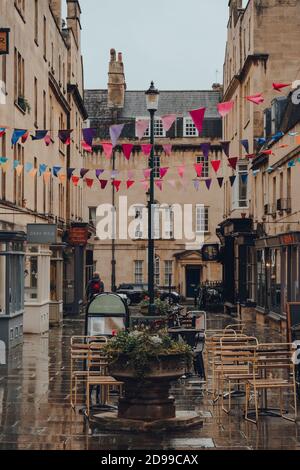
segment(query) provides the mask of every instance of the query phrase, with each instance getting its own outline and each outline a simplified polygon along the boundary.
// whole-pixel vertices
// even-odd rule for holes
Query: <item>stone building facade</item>
[[[209,159],[221,159],[221,150],[220,141],[222,133],[221,120],[217,112],[217,105],[221,98],[221,90],[217,87],[210,91],[161,91],[155,125],[155,180],[159,181],[161,168],[169,167],[168,173],[162,180],[162,190],[155,185],[155,200],[159,205],[164,204],[173,218],[172,208],[174,204],[191,204],[193,217],[192,226],[195,232],[204,230],[204,245],[214,245],[218,251],[219,242],[214,230],[222,215],[221,199],[223,195],[209,161],[205,161],[200,145],[209,142],[211,146]],[[141,144],[149,143],[149,134],[146,133],[141,141],[136,136],[136,122],[140,119],[149,119],[144,91],[132,91],[126,89],[124,67],[121,54],[116,57],[116,53],[112,49],[109,70],[108,90],[85,90],[85,103],[89,116],[88,127],[97,128],[97,134],[93,154],[86,154],[84,158],[86,168],[102,169],[106,171],[99,177],[109,180],[105,190],[101,190],[98,181],[87,194],[91,217],[97,226],[96,209],[99,204],[114,204],[119,215],[122,198],[127,198],[127,206],[132,208],[128,224],[141,216],[141,205],[147,206],[147,194],[140,181],[144,179],[143,170],[148,167],[148,159],[141,150]],[[208,261],[203,259],[199,244],[191,244],[184,235],[177,240],[174,233],[176,224],[182,225],[180,221],[172,222],[167,240],[162,237],[162,218],[156,218],[155,265],[155,285],[168,288],[171,274],[171,285],[187,297],[194,297],[194,288],[204,281],[221,281],[221,264],[217,261]],[[147,237],[138,230],[133,237],[123,241],[119,235],[114,244],[111,240],[94,240],[94,256],[98,270],[103,278],[107,290],[124,283],[147,283]],[[126,123],[112,158],[108,161],[105,157],[102,144],[109,139],[109,126],[119,123]],[[200,137],[187,111],[207,107],[202,133]],[[169,131],[165,133],[162,126],[161,117],[173,113],[177,115],[177,119]],[[198,163],[204,163],[202,177],[199,181],[199,192],[193,187],[196,175],[194,164]],[[126,142],[134,145],[132,155],[129,161],[125,159],[120,146]],[[114,190],[111,183],[111,171],[115,168],[118,172],[116,179],[122,181],[119,193]],[[164,144],[172,144],[172,153],[169,157],[163,149]],[[178,168],[185,164],[185,173],[183,179],[178,175]],[[126,191],[126,182],[128,178],[136,181],[130,189]],[[209,178],[213,178],[211,189],[207,189],[205,182]],[[116,278],[112,280],[114,257]],[[196,207],[203,204],[203,212]]]
[[[229,311],[236,311],[238,303],[255,311],[255,306],[259,305],[263,278],[258,275],[260,263],[253,250],[258,238],[267,234],[292,231],[293,226],[280,221],[280,216],[287,216],[286,209],[275,211],[277,215],[268,222],[267,212],[272,204],[277,204],[277,197],[281,191],[281,198],[287,200],[287,185],[292,185],[293,181],[288,183],[284,167],[281,176],[277,172],[277,179],[273,181],[273,176],[268,173],[268,167],[277,161],[281,161],[284,150],[276,148],[275,156],[269,156],[265,158],[247,158],[246,154],[258,156],[262,149],[257,139],[265,138],[267,143],[272,142],[271,138],[283,129],[281,122],[286,103],[284,95],[273,90],[273,82],[290,84],[299,77],[299,61],[297,52],[291,45],[296,43],[300,20],[300,2],[269,0],[264,1],[252,0],[245,2],[238,0],[230,0],[229,8],[228,34],[224,67],[224,92],[223,101],[234,101],[234,110],[223,119],[223,139],[230,142],[230,155],[239,157],[235,183],[232,188],[228,183],[224,188],[224,218],[217,231],[225,252],[223,274],[226,300],[225,306]],[[244,98],[260,93],[264,96],[264,103],[257,106]],[[246,140],[250,143],[248,153],[243,146],[241,140]],[[243,182],[240,176],[244,173],[249,175],[247,183]],[[284,301],[280,307],[280,312],[285,313]],[[278,194],[272,195],[273,184]],[[270,309],[257,309],[267,314]],[[254,176],[252,170],[262,169]],[[229,174],[235,173],[228,167]],[[290,193],[292,198],[297,195]]]
[[[26,245],[24,270],[20,262],[17,273],[11,273],[11,278],[20,285],[20,290],[16,285],[10,292],[3,287],[9,282],[8,272],[4,261],[7,257],[1,256],[1,310],[0,319],[9,316],[8,308],[14,299],[7,300],[7,295],[14,296],[14,291],[21,292],[23,283],[25,288],[25,312],[23,321],[21,316],[18,330],[9,332],[13,344],[16,336],[21,339],[23,331],[38,333],[47,330],[50,322],[58,322],[62,319],[63,301],[76,309],[74,265],[78,256],[84,257],[84,253],[75,253],[76,249],[68,244],[68,229],[74,225],[86,224],[88,220],[82,182],[75,188],[67,178],[55,177],[53,167],[61,167],[60,173],[67,175],[67,167],[80,168],[82,163],[81,138],[82,123],[87,117],[83,102],[83,71],[80,38],[81,29],[80,20],[81,10],[78,0],[67,0],[67,19],[62,21],[62,0],[1,0],[0,5],[0,26],[10,28],[10,54],[0,56],[0,77],[5,98],[0,107],[0,126],[6,128],[6,134],[0,138],[1,156],[8,158],[8,167],[2,164],[0,171],[0,228],[3,233],[22,232],[26,237],[27,224],[57,224],[57,242],[52,245]],[[16,145],[11,145],[12,129],[26,129],[32,135],[41,130],[47,130],[51,140],[50,145],[46,146],[44,140],[33,141],[30,136],[24,144],[20,139]],[[70,146],[62,144],[58,138],[58,130],[73,129]],[[11,314],[16,315],[23,312],[23,299],[19,298]],[[45,164],[50,175],[48,182],[39,173],[40,164]],[[14,160],[24,167],[19,174],[13,166]],[[32,177],[26,170],[28,164],[38,172]],[[83,300],[83,285],[78,295]]]

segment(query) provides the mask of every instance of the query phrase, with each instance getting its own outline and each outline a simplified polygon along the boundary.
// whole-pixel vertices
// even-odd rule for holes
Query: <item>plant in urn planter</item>
[[[104,347],[109,358],[109,373],[118,380],[124,382],[124,397],[119,399],[118,418],[147,421],[152,421],[176,418],[175,399],[169,395],[170,384],[185,374],[192,357],[191,349],[184,343],[172,341],[166,331],[152,332],[147,329],[121,332]]]

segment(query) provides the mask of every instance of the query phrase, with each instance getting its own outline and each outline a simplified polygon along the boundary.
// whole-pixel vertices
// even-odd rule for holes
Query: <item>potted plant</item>
[[[192,358],[192,351],[186,343],[173,341],[165,330],[155,332],[145,328],[128,332],[121,332],[104,347],[109,359],[109,373],[119,381],[124,382],[124,395],[119,401],[118,414],[119,418],[144,421],[153,421],[176,418],[175,399],[169,395],[170,386],[171,382],[177,380],[185,374]]]
[[[166,316],[170,307],[168,302],[167,301],[163,301],[159,298],[156,298],[154,302],[155,308],[155,314],[161,316]],[[141,312],[147,314],[149,309],[149,297],[146,296],[142,302],[139,305]]]

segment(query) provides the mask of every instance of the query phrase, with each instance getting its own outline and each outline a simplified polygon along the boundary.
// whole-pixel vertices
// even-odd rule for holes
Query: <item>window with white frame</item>
[[[168,207],[166,208],[165,209],[164,217],[163,234],[163,238],[169,239],[173,239],[174,237],[174,212],[172,209],[172,207]]]
[[[184,119],[184,129],[183,131],[184,137],[198,137],[199,135],[199,133],[192,119],[192,118],[187,117],[185,118]]]
[[[160,178],[160,173],[161,163],[160,156],[155,155],[154,157],[153,166],[153,172],[154,178]]]
[[[157,286],[161,285],[160,284],[160,261],[159,257],[157,257],[155,258],[154,271],[154,284]]]
[[[237,171],[237,176],[233,186],[233,195],[232,204],[234,209],[243,208],[248,208],[248,181],[247,177],[248,173],[248,162],[242,162],[238,164]]]
[[[135,234],[135,238],[138,239],[142,239],[143,237],[143,206],[137,206],[134,208],[135,212],[135,219],[137,223],[136,225]]]
[[[202,205],[196,205],[196,233],[208,233],[209,231],[209,208]]]
[[[141,260],[137,260],[135,261],[134,262],[134,274],[135,282],[136,284],[140,284],[143,283],[143,261]]]
[[[164,131],[162,119],[160,118],[155,118],[154,123],[154,136],[157,137],[166,137],[166,132]],[[150,137],[150,123],[149,126],[147,130],[145,132],[144,137]]]
[[[154,220],[153,227],[153,235],[156,240],[160,239],[160,232],[161,234],[160,227],[160,217],[161,213],[159,205],[155,205],[154,207],[153,222]]]
[[[196,157],[197,163],[198,164],[203,164],[202,177],[204,178],[208,178],[209,176],[209,160],[207,159],[202,155]]]
[[[171,280],[171,286],[172,284],[173,264],[173,261],[171,260],[167,260],[166,262],[165,260],[164,273],[164,284],[165,286],[169,286]],[[170,277],[171,275],[171,279]]]

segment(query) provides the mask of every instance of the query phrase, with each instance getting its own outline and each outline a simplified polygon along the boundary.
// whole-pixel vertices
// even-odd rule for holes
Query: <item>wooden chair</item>
[[[267,395],[268,390],[279,390],[279,408],[281,417],[290,421],[296,421],[297,417],[297,397],[296,392],[295,369],[292,359],[293,351],[291,343],[274,343],[272,344],[260,344],[256,351],[253,366],[253,377],[246,382],[246,390],[245,419],[257,425],[259,418],[259,394],[261,393],[266,403]],[[282,393],[285,389],[293,394],[293,399],[295,414],[294,418],[290,418],[285,412],[283,408],[283,400]],[[253,392],[255,404],[255,420],[249,416],[249,404],[251,392]],[[267,408],[267,403],[263,406]]]

